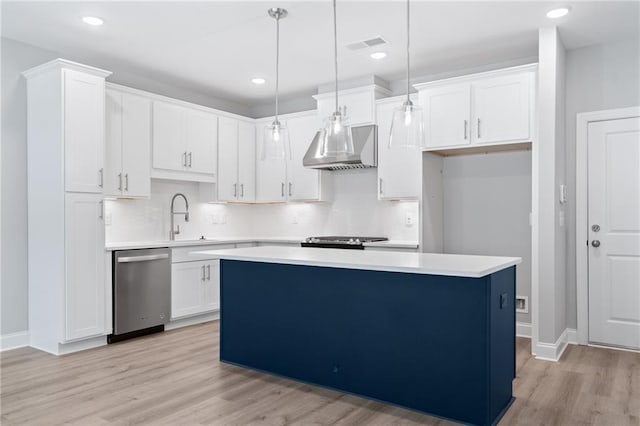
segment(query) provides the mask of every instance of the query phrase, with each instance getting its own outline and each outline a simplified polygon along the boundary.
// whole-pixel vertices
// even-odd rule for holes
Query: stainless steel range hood
[[[331,170],[339,170],[377,167],[378,155],[377,145],[378,141],[376,125],[366,125],[351,127],[354,149],[355,153],[353,155],[337,157],[326,157],[322,156],[322,132],[318,131],[314,137],[303,159],[303,166],[309,168]]]

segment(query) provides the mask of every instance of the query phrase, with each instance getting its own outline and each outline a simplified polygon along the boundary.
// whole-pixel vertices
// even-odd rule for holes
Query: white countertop
[[[143,241],[123,242],[107,243],[105,247],[106,251],[167,247],[205,246],[210,245],[238,244],[245,243],[263,243],[298,244],[305,239],[302,237],[223,237],[217,238],[212,238],[191,240],[179,240]],[[419,245],[418,242],[393,240],[379,242],[365,243],[365,247],[400,248],[417,249]]]
[[[264,247],[242,248],[192,252],[191,256],[248,261],[315,266],[424,274],[469,277],[482,277],[520,263],[522,259],[517,257],[505,257],[427,253],[373,251],[292,247]]]

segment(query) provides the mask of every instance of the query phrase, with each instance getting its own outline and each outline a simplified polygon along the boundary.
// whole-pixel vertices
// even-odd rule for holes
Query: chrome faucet
[[[174,229],[174,216],[178,214],[184,214],[185,222],[189,222],[189,206],[188,201],[185,195],[181,193],[176,193],[173,197],[171,201],[171,210],[170,219],[171,225],[170,236],[170,240],[174,241],[176,235],[180,234],[180,228],[178,223],[177,228],[178,229]],[[185,202],[185,212],[178,212],[174,211],[174,202],[177,197],[182,197]]]

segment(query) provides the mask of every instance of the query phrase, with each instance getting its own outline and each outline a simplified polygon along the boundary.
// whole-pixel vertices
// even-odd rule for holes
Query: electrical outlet
[[[516,295],[516,303],[515,301],[516,307],[516,312],[519,313],[527,313],[529,312],[528,303],[528,297],[526,296],[520,296]]]
[[[104,219],[105,225],[106,226],[110,226],[112,223],[112,215],[110,212],[106,212]]]
[[[413,226],[414,222],[414,217],[412,213],[408,212],[405,213],[404,222],[405,226],[409,227]]]
[[[297,215],[293,215],[292,218],[292,223],[294,224],[298,224],[299,222],[298,216]]]
[[[220,213],[219,219],[219,223],[222,224],[226,224],[226,216],[223,212],[221,215]]]

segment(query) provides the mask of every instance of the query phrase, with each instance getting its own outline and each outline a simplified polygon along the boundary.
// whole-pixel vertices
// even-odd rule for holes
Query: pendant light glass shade
[[[404,102],[402,105],[394,109],[390,132],[389,145],[390,148],[406,149],[419,149],[423,148],[424,134],[424,124],[422,108],[411,103]]]
[[[337,25],[336,0],[333,0],[334,47],[335,86],[335,103],[336,109],[330,116],[325,119],[322,135],[323,147],[322,155],[326,157],[345,157],[354,154],[354,148],[352,140],[351,129],[348,119],[345,113],[341,112],[338,105],[338,86]]]
[[[406,46],[407,64],[406,73],[407,83],[406,100],[401,106],[394,109],[390,131],[389,144],[389,148],[408,149],[422,149],[424,145],[424,119],[421,107],[413,105],[410,99],[410,4],[410,0],[406,0]]]
[[[274,121],[265,127],[260,158],[262,161],[271,160],[282,160],[287,158],[291,158],[290,144],[288,130],[278,119],[279,71],[279,21],[287,16],[288,12],[284,9],[280,8],[272,8],[268,10],[268,15],[276,20],[276,72],[275,114]]]
[[[323,150],[322,155],[326,157],[337,157],[346,156],[354,154],[354,149],[351,132],[347,117],[338,112],[335,112],[329,117],[325,119],[325,125],[322,135],[323,139]]]
[[[290,142],[288,129],[282,124],[276,120],[265,127],[261,155],[261,161],[274,160],[291,159]]]

